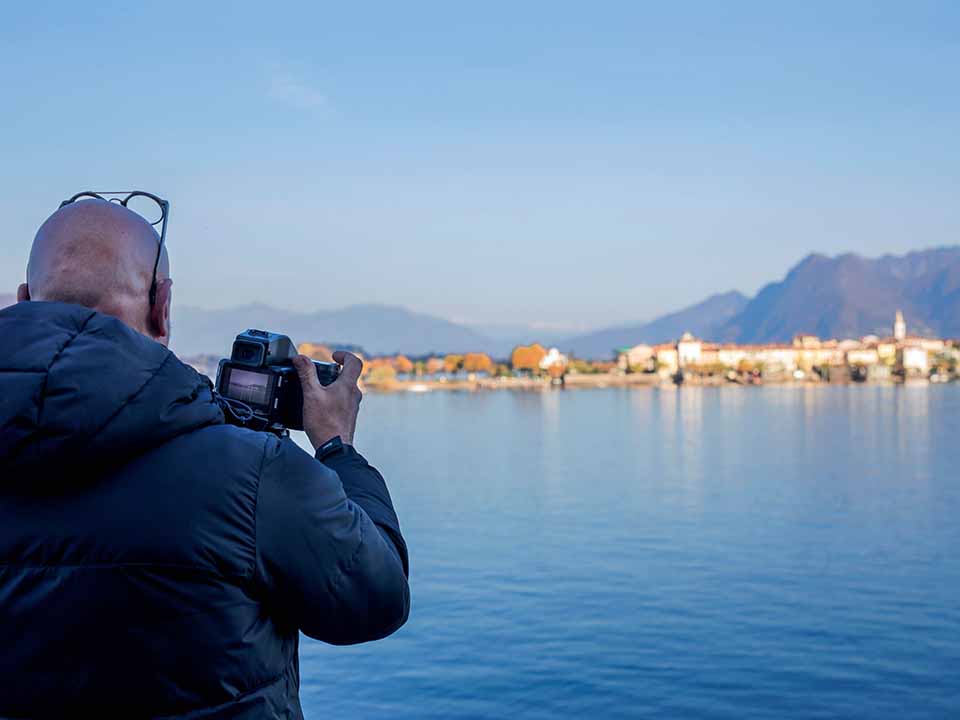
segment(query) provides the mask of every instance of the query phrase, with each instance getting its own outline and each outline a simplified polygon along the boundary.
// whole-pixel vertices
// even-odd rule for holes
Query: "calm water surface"
[[[409,623],[389,640],[354,648],[333,648],[305,639],[302,648],[302,695],[307,718],[560,718],[960,718],[960,385],[945,387],[843,387],[456,393],[368,395],[364,401],[358,445],[388,478],[412,557],[413,610]]]

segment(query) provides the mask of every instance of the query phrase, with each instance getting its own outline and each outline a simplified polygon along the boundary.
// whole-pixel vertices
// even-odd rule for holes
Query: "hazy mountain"
[[[467,326],[489,340],[484,350],[498,358],[507,358],[517,345],[525,345],[535,342],[545,346],[555,346],[570,335],[571,331],[546,328],[531,324],[473,324]]]
[[[560,347],[581,357],[594,358],[610,358],[617,348],[643,343],[653,344],[675,340],[688,330],[700,337],[708,338],[716,335],[725,324],[743,310],[749,301],[747,297],[735,290],[726,293],[714,295],[699,303],[645,323],[612,327],[568,338],[560,343]]]
[[[960,246],[912,252],[904,256],[885,256],[872,260],[853,254],[830,257],[816,254],[810,255],[789,271],[784,280],[765,286],[750,303],[722,329],[720,338],[740,342],[783,342],[791,340],[797,333],[812,333],[824,338],[856,338],[868,334],[890,334],[894,315],[897,309],[903,310],[910,333],[960,337]]]
[[[248,328],[257,328],[287,334],[296,342],[315,342],[358,345],[371,354],[403,353],[416,355],[430,352],[461,352],[488,349],[489,339],[471,329],[437,317],[416,313],[397,307],[377,305],[357,305],[341,309],[302,313],[257,304],[220,310],[207,310],[191,307],[174,307],[172,348],[182,356],[207,353],[228,354],[235,335]]]
[[[0,294],[0,308],[3,308],[13,304],[16,302],[16,296],[12,294]]]

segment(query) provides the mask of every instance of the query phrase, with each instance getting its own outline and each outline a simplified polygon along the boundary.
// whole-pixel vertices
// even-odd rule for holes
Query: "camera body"
[[[302,430],[303,396],[298,374],[292,362],[297,353],[295,346],[288,336],[255,329],[249,329],[235,337],[230,359],[222,359],[219,364],[215,389],[225,401],[230,411],[225,413],[228,419],[245,426],[274,430]],[[326,387],[339,377],[340,366],[336,363],[314,361],[319,382]]]

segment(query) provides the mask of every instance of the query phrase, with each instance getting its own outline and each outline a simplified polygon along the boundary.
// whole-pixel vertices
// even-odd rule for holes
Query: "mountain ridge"
[[[714,339],[744,343],[759,342],[788,342],[798,333],[811,333],[824,338],[855,338],[871,334],[888,334],[895,311],[902,310],[913,333],[946,337],[960,336],[960,246],[943,246],[896,255],[886,254],[875,259],[848,252],[833,257],[812,253],[788,270],[783,279],[766,284],[736,317],[731,318]]]
[[[213,310],[184,306],[175,309],[172,348],[180,355],[194,355],[204,353],[228,353],[233,339],[239,332],[252,327],[288,334],[296,343],[314,342],[357,345],[372,354],[403,353],[417,355],[429,352],[461,352],[474,349],[482,350],[488,342],[487,338],[469,328],[444,319],[394,306],[374,304],[357,304],[338,309],[302,312],[279,309],[260,303],[245,306]]]
[[[749,298],[738,291],[733,290],[712,295],[700,302],[643,323],[614,326],[570,337],[558,343],[559,347],[578,356],[594,358],[608,358],[618,348],[642,343],[655,344],[678,339],[683,332],[689,331],[701,337],[706,337],[716,332],[732,317],[747,305]]]

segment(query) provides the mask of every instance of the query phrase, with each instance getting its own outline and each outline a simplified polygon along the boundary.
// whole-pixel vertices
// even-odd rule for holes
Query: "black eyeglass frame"
[[[146,197],[156,202],[161,210],[161,218],[153,222],[148,218],[143,218],[152,226],[160,225],[160,240],[153,270],[152,281],[149,293],[149,300],[151,308],[156,303],[157,285],[157,273],[165,242],[166,231],[170,208],[170,202],[145,191],[83,191],[74,195],[60,204],[60,208],[87,197],[120,204],[121,206],[126,207],[131,199],[138,197]],[[122,197],[104,197],[106,196],[124,196]]]

